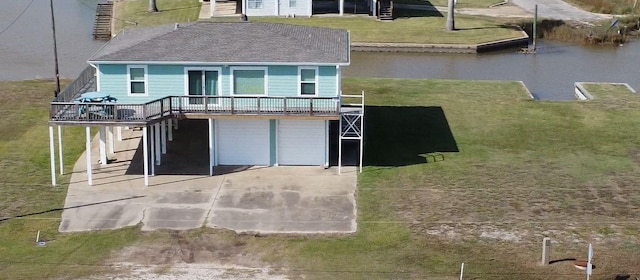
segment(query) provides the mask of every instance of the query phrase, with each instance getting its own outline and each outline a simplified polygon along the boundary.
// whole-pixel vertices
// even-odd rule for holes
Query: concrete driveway
[[[589,22],[612,18],[612,15],[607,15],[588,12],[571,5],[561,0],[511,0],[510,2],[533,14],[536,6],[534,5],[538,5],[538,14],[540,18],[546,18],[570,21],[574,21]]]
[[[97,165],[97,157],[93,159],[94,165],[93,186],[88,186],[86,179],[86,154],[82,155],[75,166],[69,187],[59,230],[63,232],[71,232],[115,229],[142,224],[142,230],[170,229],[183,230],[206,227],[231,229],[238,232],[273,233],[348,233],[356,231],[356,205],[355,201],[356,173],[355,168],[345,168],[342,175],[338,175],[335,168],[325,169],[318,167],[219,167],[216,176],[198,175],[158,175],[150,178],[150,186],[145,188],[142,175],[131,171],[142,159],[136,155],[140,141],[140,132],[123,130],[124,138],[122,142],[116,141],[115,150],[116,161],[106,166]],[[94,138],[92,155],[97,155],[98,142]],[[171,160],[168,154],[162,165],[171,165]],[[167,170],[171,167],[160,166]],[[175,143],[169,142],[169,147]]]

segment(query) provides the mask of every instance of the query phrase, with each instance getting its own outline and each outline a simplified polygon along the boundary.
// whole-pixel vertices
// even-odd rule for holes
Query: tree
[[[157,12],[159,11],[156,4],[156,0],[149,0],[149,4],[148,11],[150,13]]]
[[[449,0],[448,3],[448,8],[446,26],[446,30],[449,31],[454,31],[455,29],[454,12],[455,0]]]

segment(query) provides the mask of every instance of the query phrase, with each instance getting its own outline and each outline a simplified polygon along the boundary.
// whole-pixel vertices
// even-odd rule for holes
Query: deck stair
[[[113,3],[104,3],[100,4],[97,4],[95,20],[94,25],[93,36],[94,40],[101,40],[106,41],[110,40],[112,36],[111,31],[111,24],[113,12]]]
[[[229,17],[238,16],[237,9],[237,2],[235,1],[222,1],[218,0],[211,6],[214,10],[212,16],[215,17]]]
[[[378,2],[377,2],[379,6],[378,9],[378,19],[381,20],[393,20],[393,1],[391,0],[383,0]]]

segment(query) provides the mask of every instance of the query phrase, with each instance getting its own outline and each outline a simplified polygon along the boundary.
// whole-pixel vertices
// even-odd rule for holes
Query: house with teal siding
[[[103,143],[106,133],[113,133],[113,127],[142,127],[143,133],[145,184],[148,184],[149,165],[159,165],[172,131],[180,119],[208,119],[209,164],[211,176],[216,165],[253,165],[266,166],[289,165],[306,165],[329,166],[330,121],[339,121],[344,111],[341,100],[341,72],[350,62],[350,46],[349,33],[344,30],[270,23],[244,22],[221,23],[209,22],[192,23],[127,29],[119,33],[88,59],[88,64],[95,68],[96,90],[93,95],[107,96],[118,101],[106,103],[94,102],[86,103],[58,98],[51,103],[50,125],[74,125],[91,126],[100,126],[100,138]],[[105,146],[102,142],[100,156],[102,164],[107,164]]]

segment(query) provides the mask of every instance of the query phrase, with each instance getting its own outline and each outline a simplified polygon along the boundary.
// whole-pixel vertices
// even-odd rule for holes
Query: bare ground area
[[[230,280],[241,279],[254,279],[275,280],[288,279],[283,271],[273,268],[259,260],[265,256],[252,247],[251,240],[257,237],[247,235],[231,238],[232,233],[222,230],[216,230],[208,232],[200,232],[196,234],[192,232],[173,232],[149,233],[147,241],[126,248],[119,252],[107,262],[112,269],[110,274],[92,276],[87,279],[226,279]]]

